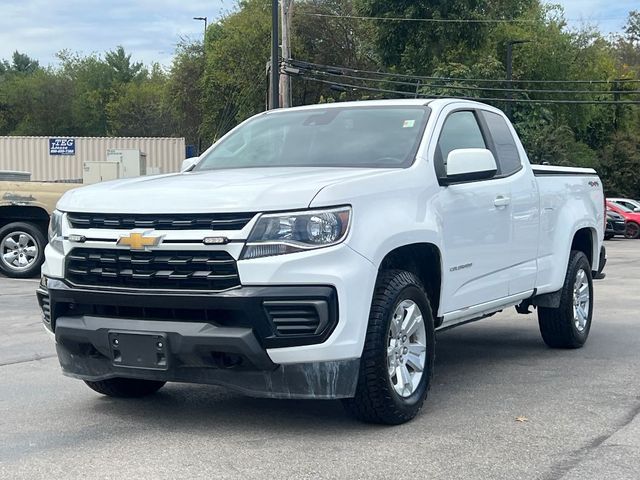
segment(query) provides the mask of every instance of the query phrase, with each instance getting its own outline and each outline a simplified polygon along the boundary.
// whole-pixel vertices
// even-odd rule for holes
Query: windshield
[[[413,163],[429,114],[428,107],[339,107],[323,109],[281,111],[259,116],[245,123],[216,145],[195,167],[195,171],[204,170],[261,167],[404,167]]]

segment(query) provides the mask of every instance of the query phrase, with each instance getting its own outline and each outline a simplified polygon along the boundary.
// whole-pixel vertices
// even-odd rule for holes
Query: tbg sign
[[[49,138],[49,155],[75,155],[75,138]]]

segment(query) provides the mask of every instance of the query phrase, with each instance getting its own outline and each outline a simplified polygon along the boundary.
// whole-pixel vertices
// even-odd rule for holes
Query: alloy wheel
[[[427,355],[426,340],[426,330],[421,311],[417,304],[411,300],[404,300],[397,305],[391,320],[388,334],[387,353],[388,374],[392,385],[399,396],[406,398],[412,395],[418,387],[424,373]]]
[[[4,237],[0,243],[0,260],[10,269],[16,271],[21,271],[29,269],[37,260],[39,251],[37,243],[35,239],[31,234],[21,231],[16,231],[10,233]]]
[[[574,283],[573,302],[573,307],[574,323],[577,330],[581,333],[584,331],[588,324],[590,304],[590,293],[588,280],[586,272],[582,269],[579,269]]]

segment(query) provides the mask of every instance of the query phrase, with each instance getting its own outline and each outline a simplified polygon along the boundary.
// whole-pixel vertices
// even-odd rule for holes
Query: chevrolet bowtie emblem
[[[161,236],[146,235],[146,232],[140,233],[135,232],[128,235],[124,235],[119,238],[116,245],[123,246],[128,246],[132,250],[146,250],[147,247],[157,246],[160,242]]]

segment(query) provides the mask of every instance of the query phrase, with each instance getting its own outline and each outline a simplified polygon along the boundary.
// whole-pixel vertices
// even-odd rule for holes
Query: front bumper
[[[332,247],[287,255],[237,261],[243,288],[229,291],[230,293],[251,288],[269,288],[280,285],[303,287],[318,285],[330,286],[334,289],[337,296],[339,308],[339,319],[333,331],[324,341],[304,345],[300,344],[292,346],[265,346],[272,361],[277,364],[289,364],[312,363],[359,358],[362,353],[375,281],[378,273],[376,266],[345,244]],[[46,261],[42,268],[43,275],[60,282],[65,274],[65,256],[48,246],[46,248]],[[242,247],[241,243],[231,243],[221,248],[230,252],[234,258],[238,258]],[[193,244],[172,246],[193,252]],[[145,296],[147,292],[133,291],[128,296]],[[163,301],[164,295],[156,295],[158,301]],[[107,245],[96,245],[102,247]]]
[[[607,220],[606,233],[613,235],[624,235],[626,231],[626,222],[623,220]]]
[[[217,327],[207,323],[189,322],[144,321],[125,319],[109,319],[107,324],[104,318],[82,316],[78,317],[59,317],[56,321],[55,335],[58,358],[66,376],[92,381],[97,381],[118,377],[165,381],[221,385],[253,396],[277,398],[303,398],[332,399],[352,397],[355,393],[359,360],[348,360],[302,364],[274,365],[249,328]],[[136,368],[114,365],[110,332],[120,332],[145,334],[162,332],[166,341],[167,356],[166,369]]]
[[[343,359],[324,361],[276,364],[270,357],[266,348],[291,347],[323,343],[332,333],[338,322],[338,308],[336,290],[330,286],[246,287],[214,294],[195,294],[120,292],[72,287],[60,280],[44,278],[37,294],[47,328],[55,333],[58,356],[65,375],[91,381],[119,377],[222,385],[255,396],[291,398],[345,398],[354,396],[359,363],[359,359]],[[167,369],[140,368],[120,365],[116,362],[110,339],[114,332],[164,335],[167,346]]]

